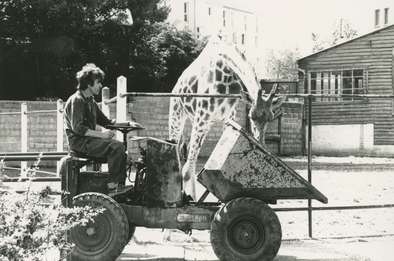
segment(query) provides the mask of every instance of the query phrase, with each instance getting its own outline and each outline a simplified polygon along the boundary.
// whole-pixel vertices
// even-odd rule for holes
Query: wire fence
[[[60,181],[60,177],[39,177],[29,178],[26,174],[30,171],[39,172],[38,165],[41,160],[58,160],[67,154],[63,149],[63,104],[60,99],[57,104],[57,110],[27,111],[27,106],[25,102],[21,106],[21,111],[15,112],[0,112],[0,116],[5,115],[20,115],[21,119],[21,153],[0,153],[0,173],[8,168],[5,163],[7,161],[22,161],[21,169],[23,174],[18,178],[5,178],[2,182],[10,182],[30,180],[35,182],[52,181]],[[27,114],[40,114],[42,113],[57,113],[57,148],[58,152],[49,152],[43,153],[31,152],[27,152]],[[194,94],[177,95],[166,93],[131,93],[126,91],[126,78],[118,77],[117,97],[109,98],[109,89],[103,89],[102,109],[105,114],[109,116],[109,103],[116,103],[116,121],[125,121],[127,118],[127,97],[147,96],[152,97],[187,97],[204,98],[208,97],[219,98],[230,98],[237,99],[242,98],[242,95],[208,95],[202,94],[192,95]],[[316,98],[341,98],[386,99],[394,99],[394,95],[382,95],[366,94],[350,95],[316,94],[305,94],[289,93],[284,96],[304,99],[307,109],[307,132],[308,182],[312,184],[312,124],[312,103],[316,102]],[[309,237],[313,237],[313,211],[347,210],[362,209],[393,208],[394,204],[381,204],[342,206],[316,207],[312,207],[312,200],[308,199],[307,207],[289,208],[274,208],[274,210],[279,212],[294,211],[308,211],[308,233]],[[26,161],[34,161],[37,163],[32,167],[27,169]],[[45,174],[52,175],[52,173],[40,171]],[[122,138],[120,132],[118,139]]]

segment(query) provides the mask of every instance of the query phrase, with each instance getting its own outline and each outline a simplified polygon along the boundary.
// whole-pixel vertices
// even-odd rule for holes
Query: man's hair
[[[78,89],[83,90],[87,90],[88,84],[93,85],[94,81],[98,78],[101,83],[104,80],[105,74],[101,69],[94,64],[92,63],[87,63],[87,64],[83,66],[81,70],[76,74],[76,78],[78,82],[77,90]]]

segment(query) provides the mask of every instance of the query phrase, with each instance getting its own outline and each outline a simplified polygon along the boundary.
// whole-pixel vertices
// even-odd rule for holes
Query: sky
[[[267,52],[271,50],[279,51],[288,49],[292,50],[298,48],[302,56],[310,55],[312,48],[311,32],[318,33],[322,39],[328,38],[330,33],[335,30],[335,25],[338,25],[341,18],[351,24],[353,28],[357,30],[360,35],[370,32],[374,29],[374,10],[389,7],[390,23],[394,23],[394,0],[290,0],[225,0],[239,6],[253,11],[261,17],[260,22],[261,23],[263,52]]]

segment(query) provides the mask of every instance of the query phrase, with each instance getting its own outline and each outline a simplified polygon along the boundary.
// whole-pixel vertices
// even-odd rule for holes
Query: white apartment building
[[[248,59],[255,67],[257,73],[261,72],[261,65],[262,61],[261,52],[260,19],[253,11],[231,4],[231,1],[219,0],[168,0],[167,2],[172,9],[167,20],[172,23],[179,29],[186,29],[191,31],[197,37],[201,37],[219,34],[223,36],[227,41],[235,43],[239,49],[243,51]]]

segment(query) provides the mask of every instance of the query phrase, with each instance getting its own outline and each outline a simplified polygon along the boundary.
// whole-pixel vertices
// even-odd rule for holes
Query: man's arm
[[[96,110],[97,120],[97,124],[103,127],[110,125],[115,123],[115,119],[111,120],[107,118],[105,114],[101,111],[97,104],[98,103],[94,103],[94,104]]]
[[[83,137],[89,128],[85,125],[84,118],[86,108],[84,103],[81,99],[75,98],[71,100],[69,115],[69,117],[71,124],[71,128],[74,133]]]
[[[84,117],[86,108],[85,104],[82,100],[78,99],[76,99],[72,102],[71,107],[71,119],[72,131],[77,134],[81,136],[88,136],[108,139],[112,138],[114,136],[114,132],[108,131],[103,132],[90,129],[89,128],[89,127],[85,125],[84,121]]]

